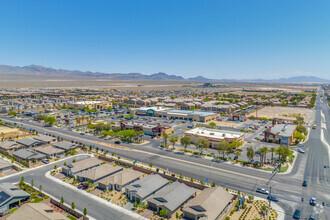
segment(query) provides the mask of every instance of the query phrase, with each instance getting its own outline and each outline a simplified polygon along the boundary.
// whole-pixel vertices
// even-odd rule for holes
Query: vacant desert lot
[[[305,122],[310,124],[312,123],[314,119],[315,111],[314,109],[301,108],[289,107],[266,107],[257,111],[258,117],[274,118],[278,118],[292,120],[296,119],[296,116],[300,115],[300,116],[304,117],[305,121]],[[255,115],[255,114],[256,113],[252,114]]]

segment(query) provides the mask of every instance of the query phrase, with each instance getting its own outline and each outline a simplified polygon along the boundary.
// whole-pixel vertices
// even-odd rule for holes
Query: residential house
[[[51,136],[41,135],[42,136],[37,136],[33,138],[33,139],[43,142],[43,144],[48,144],[52,143],[56,141],[56,138]]]
[[[75,148],[78,146],[74,143],[64,141],[60,141],[62,142],[57,142],[52,144],[52,146],[56,147],[54,148],[62,149],[66,151],[70,151],[70,150]]]
[[[98,180],[102,179],[119,172],[124,170],[123,169],[123,168],[119,166],[114,166],[109,164],[105,164],[86,170],[85,170],[77,174],[77,179],[80,181],[89,181],[93,183],[98,181]]]
[[[18,186],[11,184],[13,183],[4,182],[2,183],[0,183],[0,213],[2,213],[2,214],[19,205],[20,205],[20,203],[28,200],[30,196],[31,195],[22,190],[20,190]]]
[[[62,168],[62,172],[68,176],[71,176],[69,177],[75,176],[80,173],[86,170],[91,169],[100,165],[104,162],[100,160],[95,157],[89,157],[91,158],[86,159],[73,163],[67,165],[63,167]]]
[[[137,171],[135,171],[131,169],[124,169],[124,170],[104,178],[98,181],[98,188],[102,189],[103,190],[116,190],[120,191],[126,186],[140,179],[144,174]]]
[[[3,153],[12,152],[23,148],[24,146],[15,142],[16,141],[3,141],[5,142],[0,142],[0,152]]]
[[[33,138],[24,138],[22,139],[16,141],[16,142],[22,145],[27,148],[29,148],[43,145],[45,143],[42,141],[40,141]]]
[[[127,196],[131,201],[135,201],[140,202],[144,201],[147,199],[159,190],[165,187],[170,182],[164,178],[157,174],[152,174],[154,175],[149,175],[130,184],[125,187]]]
[[[160,210],[166,210],[166,216],[169,218],[186,202],[195,195],[196,191],[196,189],[188,186],[183,183],[175,182],[174,182],[155,193],[152,197],[147,200],[149,208],[158,212],[158,214]]]
[[[187,203],[182,209],[184,218],[194,220],[202,219],[209,220],[216,220],[221,219],[228,209],[228,208],[233,202],[233,195],[228,192],[221,187],[217,186],[217,187],[206,188],[194,198]]]
[[[58,148],[50,146],[44,146],[46,147],[40,146],[42,147],[37,147],[32,150],[34,150],[47,156],[47,158],[52,158],[60,156],[65,154],[65,150]]]
[[[10,220],[65,220],[69,219],[66,216],[59,212],[54,212],[53,208],[52,208],[44,203],[27,203],[23,205],[18,209],[5,219]]]
[[[19,150],[14,152],[13,155],[14,156],[15,156],[17,161],[21,163],[23,163],[23,161],[30,162],[30,161],[33,162],[39,161],[46,158],[46,155],[29,149],[21,149]]]
[[[3,159],[0,159],[0,172],[8,171],[12,170],[13,166],[13,164]]]

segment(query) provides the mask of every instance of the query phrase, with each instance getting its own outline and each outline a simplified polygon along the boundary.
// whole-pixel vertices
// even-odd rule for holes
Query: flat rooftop
[[[210,129],[204,128],[195,128],[185,132],[185,134],[189,134],[198,136],[202,136],[210,138],[214,138],[221,139],[230,138],[235,139],[233,138],[238,138],[244,135],[244,133],[242,132],[231,131],[225,130]]]

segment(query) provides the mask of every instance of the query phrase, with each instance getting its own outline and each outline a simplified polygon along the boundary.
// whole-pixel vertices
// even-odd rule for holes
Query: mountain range
[[[211,79],[200,76],[195,77],[191,78],[183,78],[182,76],[174,75],[170,75],[161,72],[152,74],[150,75],[138,73],[109,73],[93,72],[87,71],[85,72],[77,70],[71,70],[57,69],[36,65],[22,66],[24,67],[5,65],[0,65],[0,75],[12,75],[35,76],[65,77],[79,77],[100,78],[104,78],[116,80],[140,80],[175,81],[184,81],[207,82],[227,82],[231,81],[236,82],[291,82],[289,83],[298,82],[302,82],[306,83],[315,82],[319,83],[322,82],[330,82],[330,80],[312,76],[297,76],[286,78],[275,79],[271,80],[259,79],[247,79],[243,80],[227,79]]]

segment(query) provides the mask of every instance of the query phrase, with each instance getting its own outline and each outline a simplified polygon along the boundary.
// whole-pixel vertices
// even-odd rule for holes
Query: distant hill
[[[283,78],[278,79],[278,81],[289,82],[330,82],[330,80],[317,77],[311,76],[293,76],[295,77]]]
[[[330,82],[330,80],[316,77],[312,76],[297,76],[286,78],[275,79],[271,80],[259,79],[242,79],[238,80],[232,79],[209,79],[202,76],[199,76],[185,79],[181,76],[173,75],[169,75],[163,72],[155,73],[150,75],[139,73],[107,73],[93,72],[87,71],[85,72],[77,70],[71,70],[57,69],[36,65],[22,66],[24,67],[5,65],[0,65],[0,75],[14,75],[37,76],[67,77],[79,77],[102,78],[106,78],[116,80],[148,80],[171,81],[181,81],[208,82],[264,82],[269,83],[269,82],[292,83],[297,82],[295,83],[303,82],[307,83],[322,82]]]
[[[0,74],[13,75],[20,75],[43,76],[51,76],[55,77],[57,76],[76,77],[80,77],[107,78],[117,80],[165,80],[163,81],[170,80],[185,80],[183,77],[174,75],[169,75],[165,73],[157,73],[149,75],[138,73],[113,73],[109,74],[107,73],[93,72],[87,71],[85,72],[77,70],[67,70],[50,68],[36,65],[32,65],[21,67],[18,66],[0,65]]]

